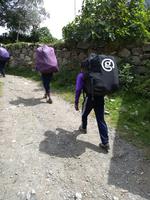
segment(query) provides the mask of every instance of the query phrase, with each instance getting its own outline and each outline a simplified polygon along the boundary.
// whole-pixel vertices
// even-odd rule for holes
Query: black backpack
[[[88,59],[84,60],[81,64],[85,72],[84,81],[84,91],[87,92],[85,93],[93,96],[103,96],[112,93],[117,90],[119,86],[118,73],[117,65],[113,56],[99,55],[95,54],[91,54]]]

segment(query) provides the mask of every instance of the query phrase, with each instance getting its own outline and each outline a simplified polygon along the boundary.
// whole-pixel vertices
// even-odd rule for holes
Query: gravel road
[[[73,106],[54,93],[52,94],[53,104],[46,103],[44,99],[40,99],[43,95],[43,90],[38,83],[27,79],[14,76],[6,75],[5,78],[0,77],[0,81],[3,82],[3,93],[0,99],[0,200],[92,200],[150,200],[150,161],[146,160],[140,150],[133,146],[122,140],[116,135],[115,130],[109,127],[110,143],[111,149],[108,154],[98,148],[99,140],[98,131],[95,118],[89,117],[88,134],[80,134],[77,130],[80,124],[81,113],[75,111]]]

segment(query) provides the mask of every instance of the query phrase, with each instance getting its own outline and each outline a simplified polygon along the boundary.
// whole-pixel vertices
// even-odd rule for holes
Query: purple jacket
[[[76,80],[76,84],[75,99],[75,104],[77,105],[79,103],[79,99],[82,91],[84,87],[84,73],[80,72],[77,76]]]
[[[8,61],[10,57],[10,55],[8,51],[3,47],[0,47],[0,60],[3,61]]]

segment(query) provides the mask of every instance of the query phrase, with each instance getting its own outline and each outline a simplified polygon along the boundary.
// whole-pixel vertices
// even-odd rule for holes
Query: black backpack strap
[[[91,79],[91,89],[92,101],[94,100],[94,81],[92,77]]]
[[[82,95],[83,93],[83,99],[82,106],[82,110],[83,112],[83,107],[85,102],[86,96],[86,94],[84,90],[83,89]]]
[[[83,89],[82,95],[83,93],[83,99],[85,102],[86,95],[85,91]]]

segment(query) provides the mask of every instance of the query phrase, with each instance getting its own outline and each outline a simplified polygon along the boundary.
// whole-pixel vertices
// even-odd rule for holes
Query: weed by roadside
[[[40,78],[39,73],[38,73],[33,69],[32,71],[30,68],[18,67],[17,70],[14,66],[13,68],[11,67],[12,68],[7,67],[6,70],[6,74],[18,76],[21,76],[25,78],[31,79],[36,81],[40,81]]]
[[[144,148],[147,152],[148,148],[150,152],[150,131],[149,133],[150,127],[150,104],[149,100],[128,91],[125,92],[120,92],[117,94],[108,98],[106,98],[106,108],[110,113],[110,115],[107,115],[106,118],[109,122],[111,124],[115,127],[118,134],[122,137],[128,141],[141,148]]]

